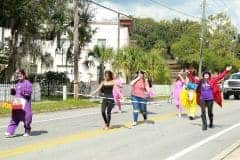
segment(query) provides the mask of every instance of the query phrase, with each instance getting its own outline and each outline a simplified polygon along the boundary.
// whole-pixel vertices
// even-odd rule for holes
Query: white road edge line
[[[175,160],[182,157],[183,156],[188,153],[194,150],[207,143],[215,139],[228,132],[238,127],[240,127],[240,123],[236,123],[238,124],[232,125],[232,126],[221,131],[216,134],[213,135],[209,137],[202,140],[203,141],[198,142],[191,146],[190,146],[187,148],[165,159],[166,160]]]
[[[90,113],[82,114],[74,116],[69,116],[65,117],[55,118],[45,120],[35,121],[32,122],[36,123],[40,123],[52,121],[61,120],[69,119],[74,118],[85,116],[89,115],[93,115],[100,114],[99,112],[94,112],[96,113]],[[6,128],[7,126],[7,124],[3,126],[0,126],[0,129]]]

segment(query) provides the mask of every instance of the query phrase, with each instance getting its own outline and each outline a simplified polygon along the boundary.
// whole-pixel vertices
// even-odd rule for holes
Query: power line
[[[228,5],[224,2],[226,1],[220,0],[224,6],[226,6]]]
[[[221,0],[222,4],[226,5],[224,6],[228,8],[228,12],[230,8],[231,10],[232,8],[232,13],[237,17],[239,16],[236,14],[236,10],[234,9],[233,9],[232,5],[228,5],[224,0]],[[235,25],[237,25],[240,29],[240,25],[239,22],[236,22]],[[230,16],[230,15],[229,14],[229,16]]]
[[[160,1],[152,0],[148,0],[159,5],[172,11],[179,13],[183,15],[197,19],[200,19],[200,17],[195,16],[188,13],[182,11],[168,6],[164,4],[159,2]]]
[[[98,6],[106,9],[116,13],[119,14],[120,14],[129,18],[133,18],[131,16],[126,14],[113,9],[105,6],[101,4],[91,0],[87,0],[88,2],[94,4]]]

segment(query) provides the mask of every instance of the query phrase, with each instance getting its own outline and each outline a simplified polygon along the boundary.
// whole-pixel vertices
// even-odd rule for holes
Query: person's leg
[[[190,117],[192,121],[196,115],[197,109],[197,100],[196,93],[197,92],[193,91],[193,99],[191,101],[187,101],[189,102],[189,105]]]
[[[180,105],[176,105],[176,107],[178,111],[178,117],[181,117],[181,110]]]
[[[141,101],[140,106],[140,110],[143,116],[144,121],[148,120],[147,119],[147,100],[142,98]]]
[[[24,114],[22,110],[12,110],[12,117],[10,122],[7,128],[7,130],[6,134],[13,135],[14,135],[15,131],[18,126],[19,122],[22,120],[24,115],[22,114]]]
[[[32,112],[30,112],[26,111],[25,113],[24,126],[25,130],[25,134],[26,134],[30,135],[31,129],[32,116]]]
[[[122,109],[121,106],[120,97],[116,97],[115,100],[115,105],[119,106],[118,107],[118,109],[121,113]]]
[[[139,107],[139,102],[138,97],[133,96],[130,98],[132,98],[133,112],[133,125],[136,125],[138,119]]]
[[[207,124],[206,113],[205,109],[206,103],[204,100],[201,100],[200,103],[201,111],[202,125],[202,130],[207,130]]]
[[[189,107],[190,114],[190,118],[191,116],[194,120],[195,115],[196,117],[197,106],[193,105]]]
[[[213,126],[213,101],[207,101],[206,106],[207,104],[208,111],[208,115],[210,123],[209,126],[211,129]]]
[[[106,112],[107,104],[107,100],[105,99],[103,99],[101,107],[101,110],[102,116],[106,126],[107,126],[108,121],[107,120]]]
[[[108,100],[107,103],[107,127],[111,126],[110,125],[111,117],[111,112],[114,106],[114,101],[112,100]]]

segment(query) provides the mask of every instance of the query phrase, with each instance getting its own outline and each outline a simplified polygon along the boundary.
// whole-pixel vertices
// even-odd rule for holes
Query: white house
[[[96,81],[98,78],[98,63],[95,59],[95,65],[89,68],[86,67],[83,63],[89,58],[88,55],[89,51],[93,49],[97,45],[108,47],[117,50],[118,46],[118,24],[117,19],[106,19],[106,17],[102,18],[95,18],[93,22],[91,22],[91,27],[97,31],[93,36],[91,42],[83,49],[81,54],[79,63],[80,81]],[[62,34],[60,42],[61,42],[61,49],[57,49],[57,38],[53,41],[43,41],[39,42],[41,46],[43,54],[47,55],[52,58],[53,62],[52,67],[43,67],[42,63],[40,59],[37,60],[36,64],[31,64],[31,59],[29,59],[30,68],[30,72],[41,73],[48,71],[62,72],[66,72],[71,80],[73,80],[73,64],[66,64],[66,54],[70,44],[66,34]],[[130,39],[130,33],[132,21],[126,18],[120,18],[120,25],[119,32],[120,30],[119,44],[120,48],[124,47],[129,45]],[[10,37],[10,31],[5,29],[5,33],[4,37]],[[95,14],[99,15],[98,13],[105,9],[98,8],[97,12]],[[111,69],[111,66],[105,65],[106,69]],[[110,14],[116,14],[115,12]],[[0,35],[1,38],[1,32]],[[111,11],[106,11],[109,12]]]

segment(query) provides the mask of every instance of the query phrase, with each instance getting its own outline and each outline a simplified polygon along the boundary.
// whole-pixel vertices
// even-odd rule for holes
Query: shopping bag
[[[12,109],[15,110],[24,109],[26,102],[27,101],[23,98],[19,98],[17,97],[15,98],[14,98],[11,104],[12,105]]]

